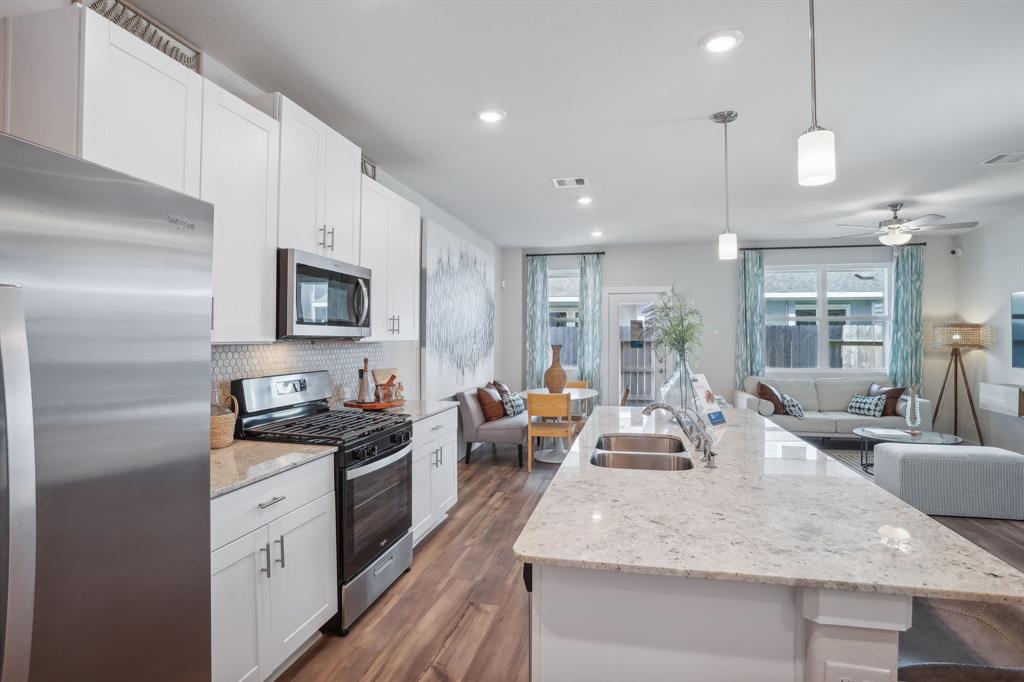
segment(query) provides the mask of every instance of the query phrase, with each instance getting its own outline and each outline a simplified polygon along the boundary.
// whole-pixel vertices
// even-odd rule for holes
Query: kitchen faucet
[[[686,406],[681,409],[675,408],[665,403],[652,403],[644,408],[642,414],[649,417],[655,410],[663,410],[669,412],[678,424],[683,432],[692,443],[696,449],[702,453],[701,461],[705,463],[705,468],[716,468],[715,460],[716,454],[712,451],[713,435],[710,427],[705,424],[703,416],[690,406]]]

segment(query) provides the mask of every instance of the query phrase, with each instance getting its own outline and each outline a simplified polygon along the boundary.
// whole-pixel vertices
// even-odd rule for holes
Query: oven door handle
[[[362,295],[361,313],[356,326],[363,326],[366,320],[367,315],[369,311],[369,296],[367,287],[364,279],[361,277],[357,279]]]
[[[412,452],[412,445],[410,444],[401,450],[384,458],[358,468],[352,469],[346,471],[346,480],[351,481],[361,477],[372,473],[397,462]]]

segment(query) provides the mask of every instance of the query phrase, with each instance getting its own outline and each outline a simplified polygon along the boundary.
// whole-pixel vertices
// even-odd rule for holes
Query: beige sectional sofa
[[[750,376],[744,382],[744,390],[736,390],[733,404],[738,408],[752,409],[761,413],[778,425],[799,436],[824,438],[837,437],[855,437],[852,433],[854,428],[865,426],[899,428],[906,428],[905,417],[907,399],[901,399],[897,408],[898,416],[876,418],[851,414],[846,411],[852,397],[857,394],[866,395],[871,384],[892,385],[888,377],[826,378],[798,378],[756,377]],[[800,402],[805,414],[803,418],[770,413],[771,404],[758,398],[756,388],[759,382],[766,383],[791,396]],[[921,414],[921,429],[927,431],[932,429],[932,403],[922,398],[919,402]]]

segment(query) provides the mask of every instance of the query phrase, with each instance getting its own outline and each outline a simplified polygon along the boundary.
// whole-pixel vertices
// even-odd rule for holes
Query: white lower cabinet
[[[447,512],[457,503],[457,410],[451,409],[414,424],[412,474],[412,519],[413,541],[415,545],[447,518]]]
[[[256,527],[211,552],[212,682],[263,682],[281,669],[338,610],[335,495],[333,489],[333,457],[327,457],[212,500],[211,515],[214,543],[225,540],[225,532],[237,533],[248,517]],[[250,506],[257,511],[255,515],[247,513]]]

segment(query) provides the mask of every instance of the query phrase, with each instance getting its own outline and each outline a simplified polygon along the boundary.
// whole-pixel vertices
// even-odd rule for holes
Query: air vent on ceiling
[[[561,189],[585,187],[588,186],[588,180],[584,177],[563,177],[561,178],[553,178],[552,183],[556,189]]]
[[[1024,152],[1011,152],[1007,153],[997,154],[983,161],[980,165],[1000,165],[1019,164],[1024,162]]]

